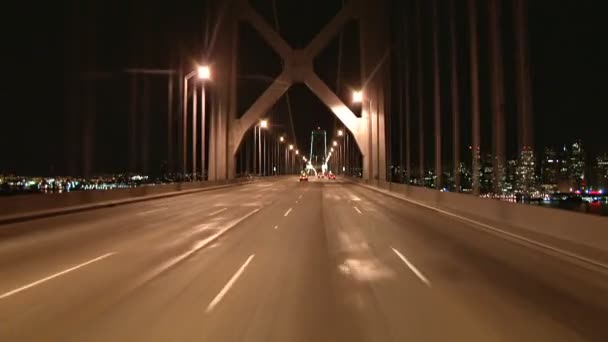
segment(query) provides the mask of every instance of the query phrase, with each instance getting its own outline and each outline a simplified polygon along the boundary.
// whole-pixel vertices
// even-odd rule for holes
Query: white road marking
[[[218,232],[211,236],[199,241],[188,251],[170,260],[162,265],[150,274],[152,277],[175,265],[176,264],[185,259],[199,250],[205,247],[229,230],[260,210],[260,208],[256,208],[244,216],[227,224],[225,227],[221,228]]]
[[[214,308],[223,298],[243,272],[250,262],[254,258],[255,254],[251,254],[247,260],[232,277],[228,282],[210,303],[206,309],[207,313],[211,312]]]
[[[145,211],[137,213],[136,215],[141,216],[145,216],[145,215],[160,211],[168,209],[168,207],[160,207],[162,208],[158,208]]]
[[[213,216],[222,212],[228,209],[229,208],[224,208],[219,210],[218,210],[211,213],[206,216]]]
[[[62,271],[49,276],[21,287],[5,293],[0,295],[0,299],[3,299],[23,291],[55,278],[68,273],[95,262],[99,261],[117,253],[115,252],[108,253],[78,265]]]
[[[428,286],[430,287],[431,285],[429,280],[411,263],[407,260],[407,258],[394,248],[391,248],[394,252],[409,268],[420,280]]]
[[[377,190],[370,187],[364,186],[365,187],[392,197],[438,212],[447,216],[450,216],[469,223],[473,226],[477,226],[485,228],[490,231],[519,243],[527,243],[529,244],[551,252],[555,255],[569,257],[577,261],[579,265],[583,265],[588,264],[600,268],[603,273],[608,272],[608,264],[603,263],[553,246],[516,234],[498,228],[466,217],[419,202],[414,200],[408,199],[392,193]]]
[[[292,208],[289,208],[284,215],[284,217],[287,217],[292,210]]]
[[[362,213],[356,206],[352,207],[360,214],[362,214]]]

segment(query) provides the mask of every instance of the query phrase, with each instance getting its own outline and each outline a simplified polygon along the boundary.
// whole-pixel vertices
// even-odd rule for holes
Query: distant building
[[[517,172],[518,160],[508,160],[507,162],[505,176],[505,181],[504,186],[505,192],[509,193],[513,193],[515,191],[517,184]]]
[[[567,185],[567,166],[566,159],[563,153],[551,147],[545,147],[543,157],[541,164],[541,186],[544,191],[551,193],[563,190],[564,185]]]
[[[524,147],[520,153],[516,174],[517,175],[516,186],[516,191],[522,193],[529,194],[537,190],[536,187],[536,165],[534,151],[529,147]]]
[[[574,190],[581,190],[585,188],[587,184],[586,175],[585,176],[586,164],[585,151],[581,140],[577,140],[573,142],[569,155],[568,166],[569,177],[571,186]]]
[[[494,189],[495,182],[493,168],[493,158],[492,154],[488,153],[481,158],[480,164],[481,168],[480,173],[480,187],[481,193],[492,193]]]
[[[603,155],[596,157],[596,162],[594,166],[594,184],[597,188],[606,190],[608,187],[608,153],[604,153]]]

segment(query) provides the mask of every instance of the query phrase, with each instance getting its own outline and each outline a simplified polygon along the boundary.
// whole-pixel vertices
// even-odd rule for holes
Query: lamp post
[[[280,145],[284,142],[284,138],[285,137],[281,136],[279,138],[279,143],[277,144],[276,155],[277,174],[278,175],[282,170],[280,164],[281,164],[280,161],[281,160],[280,155]]]
[[[204,170],[205,158],[205,118],[206,114],[205,93],[205,81],[211,78],[210,66],[204,65],[206,66],[199,66],[197,70],[192,71],[183,78],[184,91],[183,96],[183,134],[182,138],[183,150],[183,170],[186,174],[187,166],[187,110],[188,82],[191,78],[198,75],[198,77],[202,82],[201,98],[202,108],[202,156],[203,168]],[[193,163],[192,167],[193,171],[193,180],[196,180],[197,162],[196,148],[197,128],[196,122],[197,116],[197,101],[196,86],[192,94],[193,98],[192,102],[193,108],[193,125],[192,132],[193,136],[192,145],[192,153]]]
[[[256,159],[254,154],[254,172],[258,174],[258,176],[262,176],[263,172],[263,168],[266,164],[262,165],[262,161],[261,130],[262,128],[266,129],[268,126],[268,120],[262,118],[254,128],[254,145],[257,150],[257,154],[258,156],[256,164]],[[257,138],[256,136],[257,133]]]
[[[289,172],[290,174],[293,173],[293,166],[292,159],[293,159],[289,153]],[[289,151],[292,151],[294,148],[293,144],[290,144],[289,147]]]
[[[345,137],[344,130],[340,129],[337,132],[338,137],[342,137],[342,144],[340,145],[339,156],[340,161],[339,162],[339,169],[338,171],[343,173],[344,175],[346,160],[345,162],[346,156],[346,150]]]

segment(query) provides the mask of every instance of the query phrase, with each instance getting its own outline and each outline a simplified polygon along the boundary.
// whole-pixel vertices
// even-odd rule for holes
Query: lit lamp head
[[[333,141],[333,146],[337,146],[339,144],[335,141]],[[333,150],[333,149],[332,148],[332,150]]]
[[[296,150],[295,153],[297,155],[299,155],[299,150]]]
[[[363,101],[363,92],[361,91],[353,91],[352,98],[353,103],[362,103]]]
[[[264,119],[260,121],[260,127],[263,128],[267,128],[268,126],[268,120]]]
[[[206,65],[204,66],[199,66],[198,69],[198,75],[199,79],[208,80],[211,78],[211,74],[210,67]]]
[[[289,150],[293,150],[294,147],[291,143],[289,146]]]
[[[333,146],[332,148],[331,146],[330,151],[333,152],[334,150]]]
[[[280,142],[284,142],[284,137],[280,136],[282,137],[279,138]]]
[[[344,131],[342,130],[338,130],[337,132],[338,136],[343,136],[344,135]]]

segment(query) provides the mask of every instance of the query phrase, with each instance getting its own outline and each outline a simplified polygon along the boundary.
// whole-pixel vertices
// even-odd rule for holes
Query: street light
[[[294,147],[291,143],[289,146],[289,150],[293,150]]]
[[[344,135],[344,131],[340,129],[340,130],[337,131],[338,136],[343,136]]]
[[[296,150],[295,153],[297,155],[299,155],[299,150]]]
[[[338,145],[337,141],[334,140],[333,142],[333,146],[337,146]]]
[[[185,174],[187,167],[187,134],[187,113],[188,81],[193,77],[197,75],[202,82],[201,95],[201,103],[202,113],[201,130],[202,134],[201,138],[202,176],[204,181],[205,165],[206,138],[205,135],[206,112],[205,93],[205,81],[211,79],[211,71],[208,65],[198,66],[197,70],[192,71],[183,78],[184,87],[183,102],[183,136],[182,140],[183,150],[183,169]],[[196,140],[197,134],[197,98],[196,89],[194,90],[192,104],[193,108],[192,133],[193,137],[192,141],[193,171],[193,180],[196,180],[197,162],[196,164],[197,157]]]
[[[280,142],[284,142],[284,138],[282,135],[280,138]]]
[[[334,148],[332,146],[330,149],[331,153],[330,154],[334,152]]]
[[[254,128],[254,146],[256,146],[258,150],[258,156],[259,166],[258,175],[262,177],[262,171],[263,169],[265,174],[265,159],[266,158],[262,159],[262,139],[261,130],[262,128],[266,129],[268,126],[268,119],[261,119],[258,124]],[[257,143],[256,140],[256,130],[257,132]],[[266,152],[264,148],[264,155]],[[255,157],[254,160],[255,163]]]
[[[361,91],[353,91],[352,98],[352,102],[355,103],[362,103],[363,101],[363,92]]]
[[[210,67],[206,65],[202,66],[199,66],[198,69],[198,75],[199,79],[206,80],[212,79],[211,78],[211,74]]]

